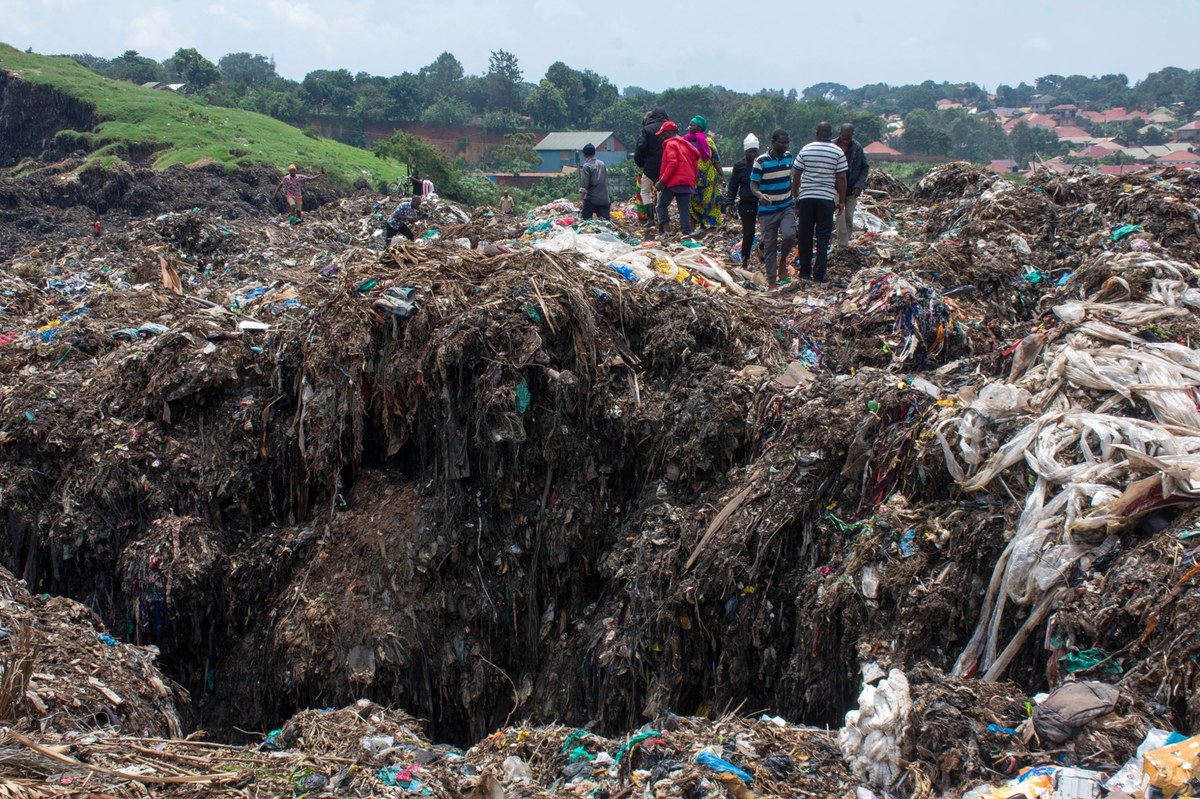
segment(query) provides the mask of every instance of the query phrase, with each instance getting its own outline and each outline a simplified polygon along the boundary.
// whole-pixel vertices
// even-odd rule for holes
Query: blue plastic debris
[[[708,752],[700,752],[696,758],[696,762],[717,771],[733,774],[745,783],[752,783],[753,779],[752,775],[730,762]]]

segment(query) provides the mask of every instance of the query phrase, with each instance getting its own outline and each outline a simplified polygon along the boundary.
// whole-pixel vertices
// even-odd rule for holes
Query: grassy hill
[[[155,147],[155,167],[214,161],[231,169],[240,163],[268,162],[283,169],[291,162],[300,166],[301,170],[314,172],[322,166],[333,181],[345,187],[363,176],[374,185],[383,180],[394,183],[404,171],[398,164],[378,159],[370,152],[329,140],[310,137],[293,126],[254,112],[212,106],[166,91],[158,91],[102,77],[66,57],[50,57],[23,52],[0,42],[0,69],[17,73],[26,81],[51,85],[60,92],[94,106],[102,121],[95,130],[60,133],[88,140],[93,159],[112,159],[125,142]]]

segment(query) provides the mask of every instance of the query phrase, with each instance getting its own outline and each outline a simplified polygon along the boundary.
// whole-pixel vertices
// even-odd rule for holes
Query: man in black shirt
[[[639,180],[639,192],[643,205],[648,211],[649,217],[644,224],[654,226],[654,212],[657,202],[657,192],[654,184],[659,180],[663,150],[662,141],[657,132],[663,123],[669,119],[664,110],[655,108],[645,113],[642,122],[642,130],[635,145],[634,162],[644,172]]]
[[[742,268],[748,268],[755,232],[759,201],[753,193],[750,181],[751,170],[758,155],[759,141],[752,132],[744,140],[745,159],[734,164],[726,195],[728,203],[732,205],[736,202],[737,211],[742,224],[742,246],[741,250]]]
[[[853,220],[859,196],[865,188],[869,172],[869,163],[863,147],[854,137],[855,129],[853,123],[844,123],[841,127],[839,137],[834,141],[842,150],[848,162],[846,201],[841,211],[837,216],[837,225],[838,245],[844,247],[849,245],[853,229]]]

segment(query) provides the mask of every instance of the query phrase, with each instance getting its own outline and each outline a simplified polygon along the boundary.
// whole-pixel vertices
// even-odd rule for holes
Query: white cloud
[[[247,29],[251,27],[251,22],[243,16],[235,11],[219,3],[214,3],[207,6],[206,11],[213,16],[225,19],[239,28]]]
[[[308,3],[297,3],[286,0],[267,0],[266,7],[277,20],[290,27],[310,35],[319,49],[330,53],[333,49],[331,40],[347,34],[356,35],[365,35],[369,33],[365,21],[364,7],[349,3],[339,4],[333,17],[325,17]]]
[[[169,12],[163,7],[153,7],[141,11],[130,18],[126,34],[127,47],[137,50],[140,54],[156,57],[164,57],[171,54],[181,46],[182,38]]]

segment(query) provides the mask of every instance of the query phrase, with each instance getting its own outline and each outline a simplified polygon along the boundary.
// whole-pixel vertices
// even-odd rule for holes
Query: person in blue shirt
[[[769,289],[778,288],[778,261],[781,253],[786,257],[795,247],[797,226],[791,189],[792,154],[788,150],[790,139],[788,132],[778,128],[772,135],[770,149],[756,158],[750,174],[751,191],[758,202],[758,222],[764,250],[764,259]]]
[[[403,235],[410,241],[415,241],[415,233],[408,224],[420,218],[421,195],[414,195],[411,200],[401,202],[384,222],[384,244],[385,250],[390,243],[391,239],[397,235]]]

